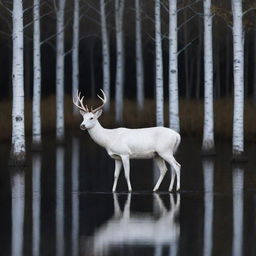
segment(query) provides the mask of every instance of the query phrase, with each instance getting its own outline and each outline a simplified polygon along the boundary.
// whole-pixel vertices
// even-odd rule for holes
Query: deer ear
[[[80,113],[83,117],[85,115],[85,111],[81,110],[80,109]]]
[[[99,110],[94,114],[97,119],[101,116],[102,112],[102,109]]]

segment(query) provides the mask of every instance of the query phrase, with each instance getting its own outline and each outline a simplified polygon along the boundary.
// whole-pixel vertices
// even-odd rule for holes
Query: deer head
[[[92,106],[90,112],[86,104],[85,107],[83,103],[84,96],[81,97],[81,93],[77,91],[77,99],[76,101],[73,97],[73,102],[76,107],[80,110],[80,114],[82,115],[83,119],[83,121],[80,126],[80,129],[84,130],[93,128],[95,126],[97,119],[101,116],[102,112],[102,110],[107,101],[106,95],[105,94],[103,90],[101,88],[101,93],[102,91],[103,99],[101,96],[97,95],[100,100],[102,101],[102,105],[101,105],[95,109],[92,108]]]

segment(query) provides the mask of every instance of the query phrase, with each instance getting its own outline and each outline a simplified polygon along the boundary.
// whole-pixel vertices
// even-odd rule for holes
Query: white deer
[[[123,164],[126,179],[129,191],[132,191],[130,180],[130,166],[129,159],[148,159],[153,158],[160,170],[160,176],[153,190],[157,191],[167,171],[165,161],[169,163],[171,167],[171,180],[169,188],[170,192],[173,187],[175,176],[175,172],[177,177],[176,190],[180,190],[180,164],[175,159],[173,155],[179,146],[181,138],[179,134],[171,129],[163,127],[157,127],[134,129],[122,128],[110,129],[106,129],[102,127],[98,120],[102,113],[102,110],[107,101],[106,96],[102,89],[103,99],[101,96],[97,95],[102,102],[102,105],[95,109],[91,108],[91,112],[83,103],[84,96],[81,98],[81,93],[77,93],[77,100],[73,99],[74,105],[79,109],[81,114],[83,117],[83,121],[79,127],[83,130],[87,130],[92,139],[101,146],[104,147],[111,158],[115,159],[114,185],[112,189],[113,193],[116,189],[118,178]]]

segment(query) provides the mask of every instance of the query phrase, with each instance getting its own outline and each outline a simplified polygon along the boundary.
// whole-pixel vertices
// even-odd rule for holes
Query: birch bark
[[[116,82],[115,87],[116,85],[115,100],[115,118],[117,122],[121,123],[123,120],[123,98],[124,76],[124,52],[123,31],[123,24],[124,4],[124,0],[115,0],[115,14],[116,36],[117,57],[116,72]]]
[[[102,45],[102,49],[103,65],[103,89],[105,93],[107,98],[110,99],[110,59],[109,46],[109,42],[107,30],[107,23],[105,9],[105,0],[100,0],[101,21],[101,25]],[[111,101],[107,101],[107,102],[104,107],[106,111],[109,111],[110,104],[108,103]]]
[[[233,156],[234,160],[240,160],[244,150],[244,52],[243,39],[242,16],[242,0],[232,0],[233,24],[233,45],[234,57],[233,61],[234,77],[234,102],[233,125]]]
[[[34,20],[33,23],[34,27],[33,40],[33,92],[32,113],[33,117],[32,118],[32,146],[34,150],[39,150],[41,147],[41,63],[40,40],[40,0],[34,0],[33,15]]]
[[[59,143],[62,143],[64,139],[64,18],[65,0],[59,0],[58,3],[57,12],[56,14],[57,18],[56,31],[57,35],[56,42],[56,138]]]
[[[144,75],[143,56],[142,44],[141,25],[141,9],[139,0],[135,0],[135,12],[136,20],[135,24],[136,36],[135,40],[136,42],[136,74],[137,90],[136,94],[137,98],[137,106],[138,110],[142,110],[144,106]]]
[[[155,55],[156,61],[155,59],[156,71],[156,122],[157,126],[163,126],[164,124],[164,106],[163,87],[163,71],[162,50],[161,29],[161,14],[160,7],[161,9],[160,0],[155,0]]]
[[[12,117],[12,149],[10,163],[13,164],[23,164],[25,161],[25,137],[24,114],[24,58],[23,53],[24,49],[23,34],[23,0],[14,0],[13,3],[13,33],[12,37],[13,43],[13,55],[12,76],[13,94]]]
[[[72,92],[73,98],[75,97],[79,88],[79,33],[80,29],[79,22],[80,9],[79,0],[74,0],[74,4],[73,23],[73,40],[72,45],[73,43],[72,50]],[[78,116],[79,114],[79,112],[75,106],[73,104],[73,114],[74,116]]]
[[[213,100],[213,61],[212,38],[212,21],[211,4],[211,0],[204,0],[204,124],[203,135],[202,150],[203,154],[207,154],[207,155],[215,153],[214,138],[214,123]]]
[[[179,108],[178,89],[178,80],[177,49],[177,1],[175,0],[169,0],[169,127],[177,132],[180,132]]]

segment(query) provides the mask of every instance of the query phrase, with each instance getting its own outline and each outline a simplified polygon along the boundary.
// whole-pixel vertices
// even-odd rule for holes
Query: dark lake
[[[128,193],[123,172],[120,176],[116,194],[111,192],[113,182],[114,160],[110,159],[105,151],[97,145],[86,134],[80,137],[70,137],[64,146],[56,146],[53,138],[45,138],[43,153],[33,153],[28,151],[28,165],[22,169],[8,168],[9,145],[1,144],[0,155],[0,255],[24,256],[55,255],[59,256],[128,255],[174,256],[179,255],[227,256],[256,255],[256,153],[254,144],[246,144],[249,163],[242,165],[232,165],[230,161],[231,157],[231,143],[217,142],[217,154],[215,158],[208,159],[200,157],[200,141],[195,139],[183,139],[176,159],[181,163],[181,193],[167,193],[171,175],[166,175],[158,193],[151,193],[159,174],[151,160],[135,160],[131,162],[131,181],[134,192]]]

